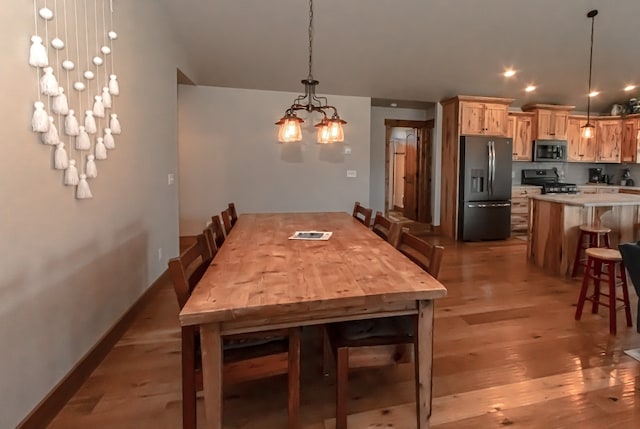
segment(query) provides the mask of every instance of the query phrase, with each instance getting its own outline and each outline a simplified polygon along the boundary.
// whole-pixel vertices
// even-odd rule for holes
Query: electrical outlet
[[[158,260],[161,261],[162,261],[162,248],[160,248],[162,247],[158,248]]]
[[[357,176],[357,171],[355,170],[347,170],[346,175],[346,177],[351,178],[356,178]]]
[[[344,154],[351,154],[351,147],[349,146],[345,146],[344,149]]]

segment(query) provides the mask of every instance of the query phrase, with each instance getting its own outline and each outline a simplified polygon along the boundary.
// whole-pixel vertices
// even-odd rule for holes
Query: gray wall
[[[213,214],[219,213],[230,201],[234,201],[239,212],[336,211],[351,211],[356,199],[369,206],[369,176],[370,102],[368,98],[327,95],[331,104],[338,107],[341,117],[347,121],[344,143],[326,145],[316,144],[316,130],[313,126],[322,116],[316,113],[309,119],[304,114],[303,141],[298,143],[278,143],[276,122],[298,94],[282,92],[181,85],[179,89],[179,153],[180,233],[185,236],[199,233]],[[357,178],[346,178],[346,170],[356,170]],[[351,154],[344,154],[345,147],[351,148]]]
[[[124,133],[116,138],[117,149],[109,153],[109,159],[98,163],[99,176],[90,183],[95,198],[81,201],[74,199],[74,188],[62,186],[62,173],[51,168],[52,149],[39,143],[37,135],[31,132],[32,103],[36,100],[36,71],[28,65],[29,40],[34,31],[33,3],[26,1],[4,2],[1,16],[0,65],[2,72],[0,86],[4,101],[0,105],[2,152],[0,175],[0,253],[2,257],[0,268],[0,389],[0,428],[14,428],[45,396],[165,269],[167,257],[178,252],[177,186],[167,187],[167,173],[177,170],[177,107],[176,68],[179,64],[188,75],[190,68],[178,59],[180,50],[169,33],[164,10],[152,0],[116,1],[115,27],[119,35],[115,51],[121,94],[116,102]],[[80,157],[66,144],[73,158]],[[163,249],[163,258],[158,258],[158,247]]]
[[[385,119],[411,120],[422,121],[435,118],[433,109],[428,110],[424,110],[397,108],[371,107],[371,174],[369,192],[370,207],[375,211],[380,211],[384,212],[385,190],[385,138],[386,128],[384,123]]]

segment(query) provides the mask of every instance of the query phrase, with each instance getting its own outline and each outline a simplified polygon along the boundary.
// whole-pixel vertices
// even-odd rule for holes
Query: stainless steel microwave
[[[567,161],[567,141],[563,140],[534,140],[533,157],[533,161]]]

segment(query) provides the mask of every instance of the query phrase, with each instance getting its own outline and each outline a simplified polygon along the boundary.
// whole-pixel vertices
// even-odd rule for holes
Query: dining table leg
[[[432,373],[433,351],[433,326],[434,306],[432,300],[423,300],[418,302],[416,342],[417,349],[415,351],[416,406],[417,429],[428,429],[431,412],[432,398]]]
[[[222,429],[222,386],[223,350],[219,323],[212,323],[200,326],[201,338],[203,381],[203,386],[206,422],[205,429]]]

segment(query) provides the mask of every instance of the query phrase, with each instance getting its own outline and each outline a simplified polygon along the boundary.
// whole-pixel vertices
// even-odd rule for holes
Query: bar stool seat
[[[589,248],[597,248],[601,247],[601,243],[604,243],[604,248],[610,248],[609,234],[612,229],[605,227],[601,227],[590,225],[582,225],[579,227],[580,233],[578,239],[571,277],[575,277],[577,275],[579,267],[582,266],[586,267],[586,255],[582,256],[583,251]],[[603,237],[602,241],[599,239]],[[585,238],[587,239],[585,244]]]
[[[617,310],[624,308],[627,326],[632,326],[629,296],[626,278],[626,273],[621,254],[618,250],[605,248],[589,248],[585,250],[587,261],[575,315],[575,320],[581,320],[584,304],[587,300],[592,302],[592,313],[597,314],[599,304],[609,308],[609,333],[615,335],[617,331]],[[600,283],[605,281],[608,285],[608,293],[601,292]],[[593,280],[594,290],[592,295],[587,296],[590,280]],[[616,286],[622,286],[622,299],[616,296]],[[617,306],[617,302],[622,302],[621,306]],[[602,297],[608,298],[605,302]]]

